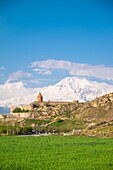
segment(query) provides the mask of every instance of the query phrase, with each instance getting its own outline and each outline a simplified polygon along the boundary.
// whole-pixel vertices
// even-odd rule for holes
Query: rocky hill
[[[74,118],[83,120],[96,122],[107,121],[107,122],[113,119],[113,93],[109,93],[109,94],[104,95],[89,102],[77,102],[77,101],[70,103],[72,102],[62,104],[62,102],[60,105],[60,102],[55,104],[56,103],[52,104],[48,102],[44,103],[44,105],[40,107],[37,102],[33,102],[34,108],[31,115],[32,116],[39,118],[44,119],[47,117],[54,119],[54,117],[62,117],[60,116],[66,117],[70,117],[70,119],[72,119]]]
[[[106,94],[91,101],[91,105],[95,107],[104,106],[106,106],[108,104],[112,104],[113,100],[113,93],[108,93],[110,94]]]

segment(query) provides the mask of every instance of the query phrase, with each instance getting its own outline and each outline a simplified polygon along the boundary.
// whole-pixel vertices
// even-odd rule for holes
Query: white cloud
[[[5,82],[9,82],[17,80],[20,78],[24,77],[28,78],[33,76],[32,75],[31,73],[23,72],[22,70],[18,70],[17,72],[10,74],[9,73],[8,80]]]
[[[32,63],[31,64],[32,69],[33,68],[37,67],[38,68],[53,69],[65,69],[71,67],[71,63],[72,64],[70,61],[56,60],[49,59],[49,60],[40,61],[36,61]]]
[[[5,70],[5,67],[1,66],[3,67],[0,67],[0,70]]]
[[[52,72],[48,70],[44,69],[35,68],[32,70],[39,74],[45,75],[49,75],[53,73]]]
[[[7,83],[0,85],[0,100],[5,100],[10,98],[20,96],[18,97],[24,96],[35,93],[36,91],[36,89],[35,88],[31,88],[25,87],[25,83],[24,83],[21,81],[17,82],[9,83]]]
[[[40,61],[36,61],[32,63],[31,64],[31,68],[35,68],[32,70],[41,69],[39,68],[44,69],[51,69],[49,70],[56,69],[66,70],[68,71],[70,75],[77,76],[84,76],[93,77],[101,79],[113,80],[113,68],[111,67],[106,67],[103,65],[94,65],[93,67],[93,65],[77,63],[72,62],[68,61],[60,60],[54,60],[50,59],[48,60]]]
[[[34,79],[29,81],[32,83],[37,84],[40,82],[36,79]]]

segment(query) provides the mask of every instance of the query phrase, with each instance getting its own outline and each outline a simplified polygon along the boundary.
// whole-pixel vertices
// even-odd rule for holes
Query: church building
[[[39,103],[43,102],[43,97],[41,93],[39,91],[38,97],[37,95],[37,100]]]

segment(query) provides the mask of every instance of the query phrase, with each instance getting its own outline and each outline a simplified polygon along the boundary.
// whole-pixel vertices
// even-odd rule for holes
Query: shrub
[[[0,134],[6,134],[7,132],[7,126],[5,125],[0,125]]]
[[[21,134],[28,134],[32,133],[32,129],[33,130],[31,126],[24,126],[26,127],[22,127],[21,130]]]
[[[21,108],[17,107],[13,110],[13,113],[18,113],[25,112],[29,112],[29,110],[25,110],[25,109],[22,110]]]

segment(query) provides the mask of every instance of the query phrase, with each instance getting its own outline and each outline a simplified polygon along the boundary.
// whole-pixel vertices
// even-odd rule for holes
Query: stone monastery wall
[[[14,109],[18,107],[19,108],[22,110],[30,110],[28,111],[32,110],[32,105],[30,103],[29,105],[19,106],[12,106],[10,109],[10,114],[12,114]],[[15,114],[15,113],[14,112],[14,114]]]
[[[49,110],[48,106],[56,107],[56,110],[58,110],[57,105],[63,105],[61,106],[65,105],[69,105],[67,104],[72,105],[70,104],[78,105],[78,101],[76,100],[71,102],[61,101],[43,101],[43,97],[40,92],[38,96],[37,95],[37,99],[36,103],[37,102],[36,104],[38,104],[39,110],[43,108],[47,107],[46,110]],[[20,117],[27,118],[31,116],[31,112],[35,111],[34,110],[33,101],[33,103],[27,105],[21,106],[12,106],[10,109],[10,114],[16,116],[16,117]],[[29,110],[29,112],[13,113],[15,112],[13,112],[15,108],[20,108],[22,110]],[[48,112],[50,111],[46,111],[46,115],[47,113]]]

